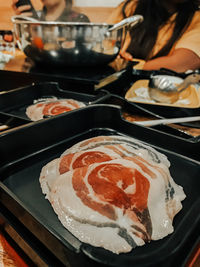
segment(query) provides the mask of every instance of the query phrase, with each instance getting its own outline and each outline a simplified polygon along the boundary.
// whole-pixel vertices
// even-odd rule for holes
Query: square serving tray
[[[27,120],[22,119],[11,115],[5,114],[0,113],[0,135],[3,134],[4,134],[8,131],[15,129],[17,127],[23,126],[24,125],[28,123]]]
[[[99,104],[87,107],[83,109],[77,110],[38,122],[29,124],[21,129],[17,129],[0,138],[0,148],[3,159],[0,163],[0,200],[2,208],[1,212],[6,219],[9,213],[16,219],[11,223],[14,225],[20,224],[24,226],[24,231],[30,232],[30,244],[33,237],[39,241],[49,252],[65,266],[77,267],[112,266],[118,267],[147,266],[171,266],[181,266],[190,251],[191,246],[195,243],[200,234],[200,182],[199,178],[200,170],[200,162],[191,159],[174,152],[173,151],[174,145],[177,147],[182,145],[179,139],[175,145],[173,136],[163,134],[155,130],[128,123],[127,121],[121,119],[120,109],[115,106]],[[50,205],[42,193],[39,183],[39,176],[41,169],[46,163],[60,155],[64,150],[77,142],[94,136],[103,135],[113,135],[111,134],[123,135],[133,137],[155,148],[166,155],[171,163],[170,171],[175,182],[183,187],[187,197],[183,202],[183,209],[175,216],[174,223],[174,232],[170,235],[160,240],[151,242],[142,247],[138,247],[129,253],[117,255],[101,248],[96,248],[81,242],[62,226]],[[161,142],[162,137],[166,142]],[[52,264],[49,266],[56,266]]]
[[[58,83],[54,82],[45,82],[41,83],[34,83],[28,86],[21,87],[7,91],[0,92],[0,113],[6,114],[30,121],[26,114],[26,109],[28,106],[33,104],[34,100],[43,99],[43,98],[52,97],[72,99],[83,102],[87,105],[92,104],[93,101],[98,102],[100,99],[105,97],[109,93],[103,90],[95,94],[88,94],[76,92],[69,86],[68,90],[64,90],[59,87]]]
[[[135,87],[138,88],[138,84],[143,87],[143,81],[147,82],[152,75],[169,75],[183,78],[187,77],[185,73],[176,73],[176,75],[173,71],[166,69],[157,70],[151,71],[141,70],[133,68],[132,73],[132,77],[130,74],[129,77],[126,74],[124,78],[120,83],[115,86],[113,86],[106,88],[110,93],[115,94],[127,100],[127,102],[133,103],[142,108],[159,116],[166,118],[186,117],[189,116],[200,116],[200,90],[199,85],[192,87],[191,94],[188,96],[193,99],[192,104],[188,105],[171,105],[155,104],[149,103],[145,101],[144,102],[140,101],[129,101],[129,98],[131,98],[131,92],[129,96],[128,92],[131,86],[133,86],[133,93]],[[200,128],[200,121],[194,122],[188,122],[182,123],[182,125],[196,128]]]
[[[120,106],[121,108],[122,117],[126,119],[127,118],[123,115],[126,113],[134,118],[134,116],[137,120],[137,117],[142,118],[151,119],[149,120],[156,119],[162,119],[166,117],[161,116],[150,110],[135,103],[127,101],[126,99],[120,96],[114,94],[110,94],[107,98],[105,98],[100,102],[102,103],[116,105]],[[185,139],[186,142],[192,142],[196,143],[200,142],[200,135],[198,136],[193,136],[188,133],[185,131],[174,128],[169,125],[159,125],[155,126],[150,127],[164,133],[166,133],[174,136],[175,137]],[[183,125],[181,123],[180,125],[184,126],[184,122]]]

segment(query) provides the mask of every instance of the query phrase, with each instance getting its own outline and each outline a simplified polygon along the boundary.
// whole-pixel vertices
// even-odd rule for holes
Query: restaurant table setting
[[[143,21],[143,17],[140,15],[134,15],[123,20],[115,24],[83,22],[56,22],[42,21],[28,17],[19,16],[15,16],[11,18],[14,25],[14,31],[18,47],[29,57],[33,60],[42,64],[48,64],[60,66],[90,66],[105,65],[114,60],[117,56],[125,35],[127,31]]]
[[[148,266],[155,266],[172,267],[175,261],[178,266],[184,266],[190,262],[198,248],[200,232],[200,200],[199,196],[200,150],[200,92],[198,82],[190,85],[178,95],[178,99],[172,103],[163,103],[150,98],[148,93],[150,81],[154,76],[163,76],[176,85],[180,83],[193,72],[179,73],[166,69],[154,71],[145,71],[137,68],[137,60],[125,63],[120,69],[116,69],[112,63],[117,61],[118,51],[102,64],[96,65],[91,61],[88,66],[83,61],[78,63],[76,58],[73,64],[78,66],[64,66],[54,67],[40,64],[41,59],[29,58],[31,54],[25,51],[25,44],[30,43],[30,36],[24,40],[23,49],[27,56],[19,53],[7,63],[0,72],[1,81],[0,94],[0,148],[3,158],[0,163],[0,201],[2,206],[0,212],[5,221],[12,226],[29,245],[34,252],[38,254],[47,266],[74,266],[113,266],[117,267]],[[166,156],[170,163],[170,171],[176,183],[183,187],[186,197],[182,204],[183,208],[173,221],[174,232],[160,240],[152,241],[143,246],[139,246],[127,253],[116,254],[104,248],[100,248],[81,241],[62,225],[42,192],[39,182],[40,172],[43,166],[63,153],[63,147],[69,148],[79,142],[99,136],[116,136],[120,138],[132,138],[145,146],[149,146]],[[36,21],[21,21],[16,16],[16,32],[21,26],[26,33],[40,33],[39,29],[43,31],[46,25]],[[104,25],[95,25],[100,27],[104,38],[113,38],[113,34],[105,34],[111,26]],[[39,110],[33,111],[41,115],[38,119],[32,119],[29,115],[28,109],[36,106]],[[66,44],[66,40],[58,39],[63,45],[62,49],[75,49],[74,42]],[[70,105],[81,104],[72,109],[65,106],[61,100],[70,100]],[[50,112],[52,106],[56,103],[60,103],[58,109],[63,111]],[[92,32],[79,26],[80,30],[79,37],[83,32],[90,33]],[[54,33],[59,34],[56,30],[57,24],[51,24]],[[52,47],[43,43],[48,54]],[[58,31],[69,35],[69,31]],[[22,37],[18,35],[19,46]],[[199,75],[199,70],[195,70],[195,74]]]
[[[171,266],[173,261],[181,263],[185,261],[190,252],[190,243],[195,241],[198,235],[199,215],[199,189],[197,175],[200,168],[199,162],[184,156],[173,151],[174,139],[171,135],[163,135],[165,141],[168,145],[168,149],[161,144],[162,133],[147,127],[142,127],[122,119],[120,108],[114,105],[102,104],[94,104],[78,110],[72,111],[67,114],[62,114],[23,126],[8,132],[0,137],[0,148],[5,157],[1,162],[1,181],[0,186],[2,209],[3,216],[6,218],[7,211],[11,212],[14,217],[10,222],[13,225],[22,223],[22,232],[24,227],[34,235],[42,244],[46,246],[55,257],[64,265],[68,260],[71,266],[85,262],[86,266],[92,266],[97,263],[112,266],[131,266],[135,263],[139,266],[154,266],[159,263],[163,266]],[[62,151],[63,145],[67,147],[82,140],[100,135],[110,136],[114,135],[123,136],[131,136],[155,148],[166,155],[169,159],[171,163],[171,171],[174,178],[178,184],[182,185],[187,196],[183,203],[183,211],[175,217],[174,225],[175,227],[174,233],[163,239],[158,241],[154,241],[141,247],[136,248],[132,253],[115,255],[103,249],[94,247],[81,242],[68,232],[59,222],[48,203],[42,195],[38,179],[39,172],[43,164],[57,155]],[[180,238],[182,233],[187,233],[184,238]],[[155,255],[159,249],[159,257],[155,257]],[[56,128],[56,132],[51,130]],[[55,251],[55,243],[57,248]]]

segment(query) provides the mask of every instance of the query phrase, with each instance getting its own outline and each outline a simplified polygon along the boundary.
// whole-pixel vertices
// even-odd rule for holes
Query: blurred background
[[[118,5],[123,0],[74,0],[74,6],[76,10],[87,15],[90,19],[91,21],[100,22],[104,22],[110,13],[112,9]],[[11,30],[13,26],[10,20],[10,16],[14,15],[13,11],[11,7],[11,0],[0,0],[0,29],[7,30]],[[42,7],[40,0],[32,0],[32,4],[33,4],[36,10],[40,10]]]

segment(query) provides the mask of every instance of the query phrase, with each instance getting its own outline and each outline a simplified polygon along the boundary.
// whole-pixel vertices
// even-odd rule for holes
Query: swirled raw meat
[[[80,142],[65,151],[60,158],[55,159],[43,167],[40,176],[40,182],[42,190],[46,197],[50,202],[60,221],[67,229],[81,241],[98,247],[102,247],[116,253],[127,252],[152,240],[157,240],[162,238],[173,232],[173,218],[179,212],[182,207],[181,202],[185,197],[182,187],[176,184],[170,175],[169,168],[170,164],[166,156],[158,152],[154,149],[142,143],[135,139],[122,136],[98,136]]]
[[[53,116],[66,112],[83,107],[86,105],[82,102],[72,99],[60,99],[52,98],[54,99],[48,98],[46,100],[40,101],[32,105],[27,107],[26,111],[26,115],[33,121],[37,121],[44,118],[44,116],[48,117],[49,116]]]

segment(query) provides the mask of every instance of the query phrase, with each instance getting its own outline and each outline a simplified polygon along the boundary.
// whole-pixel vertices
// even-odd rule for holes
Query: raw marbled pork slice
[[[96,147],[96,148],[83,151],[75,153],[67,154],[64,155],[59,158],[53,160],[47,164],[42,168],[39,180],[40,180],[41,187],[43,192],[46,196],[47,200],[52,185],[54,181],[59,175],[74,169],[79,168],[93,164],[93,163],[109,161],[109,160],[122,157],[121,156],[117,148],[117,146],[112,146],[106,147],[102,146],[100,147]]]
[[[163,168],[167,169],[170,167],[170,163],[167,158],[164,154],[160,153],[151,147],[144,144],[133,138],[123,136],[113,135],[111,136],[99,136],[87,139],[80,142],[74,145],[65,151],[60,157],[68,157],[71,153],[75,154],[79,151],[86,151],[86,153],[88,149],[98,149],[102,147],[107,149],[111,149],[117,153],[117,158],[125,158],[129,157],[140,162],[146,161],[153,166],[157,167],[161,173]],[[162,175],[165,181],[166,189],[168,186],[168,176]]]
[[[165,155],[158,152],[154,149],[142,143],[135,139],[122,136],[98,136],[80,142],[68,149],[61,155],[60,159],[54,160],[43,167],[40,177],[40,181],[43,192],[46,196],[47,199],[52,184],[59,174],[62,174],[70,170],[72,170],[78,167],[86,166],[96,162],[101,162],[106,161],[117,158],[125,158],[129,157],[141,165],[144,160],[149,164],[158,168],[160,172],[163,172],[163,168],[168,171],[168,168],[170,164]],[[162,175],[165,180],[166,192],[169,192],[167,191],[169,180],[167,179],[171,176],[167,176],[164,172]]]
[[[103,247],[115,253],[127,252],[136,246],[143,245],[151,240],[157,240],[173,232],[172,220],[175,215],[182,208],[181,201],[186,197],[181,187],[172,182],[171,176],[168,180],[172,183],[168,189],[174,188],[166,199],[166,190],[165,179],[159,169],[152,167],[145,162],[141,165],[131,160],[122,158],[100,163],[95,163],[85,167],[77,168],[72,171],[69,171],[57,177],[52,187],[49,198],[52,206],[64,226],[73,234],[82,241],[98,247]],[[168,202],[173,212],[169,215],[167,205]],[[166,173],[167,177],[170,174]]]
[[[163,167],[167,172],[170,165],[170,163],[165,155],[157,151],[153,148],[143,143],[138,141],[137,139],[131,138],[124,136],[114,135],[109,136],[99,136],[87,139],[80,142],[74,145],[65,151],[61,156],[64,156],[70,153],[75,153],[78,151],[84,151],[88,149],[102,147],[114,147],[118,154],[120,158],[124,158],[129,157],[140,162],[146,161],[152,166],[156,166],[160,172],[163,172]],[[162,176],[165,182],[166,192],[170,192],[173,188],[170,190],[167,188],[173,184],[173,179],[170,183],[169,179],[170,175],[166,175],[165,173],[162,173]],[[169,214],[171,209],[169,207]]]
[[[116,253],[125,252],[129,251],[137,245],[142,245],[146,242],[159,239],[173,232],[172,222],[174,217],[182,207],[181,202],[185,197],[182,187],[178,186],[173,180],[170,175],[169,168],[170,164],[165,155],[158,152],[154,149],[141,143],[134,139],[121,136],[98,136],[78,143],[65,151],[60,158],[54,160],[43,167],[40,177],[40,181],[43,192],[50,201],[62,224],[73,234],[82,241],[98,247],[101,246]]]
[[[78,167],[86,166],[96,162],[100,162],[107,161],[112,159],[117,158],[131,157],[140,161],[145,159],[155,165],[159,163],[168,167],[169,163],[166,157],[152,148],[143,144],[134,139],[120,136],[98,136],[80,142],[68,149],[61,155],[60,159],[55,160],[51,162],[44,166],[41,172],[40,179],[41,186],[44,194],[46,194],[46,198],[48,199],[48,195],[51,187],[52,182],[58,175]],[[166,185],[168,182],[166,180]]]
[[[54,100],[56,99],[51,100],[47,99],[46,101],[42,101],[38,103],[36,103],[26,108],[26,114],[32,121],[36,121],[42,119],[43,119],[44,116],[53,116],[66,112],[83,107],[86,105],[82,102],[72,99],[60,99]]]
[[[109,147],[111,145],[118,146],[118,149],[122,151],[121,152],[122,157],[129,156],[133,156],[137,155],[141,157],[142,158],[146,158],[148,161],[158,163],[162,163],[166,165],[167,167],[171,166],[167,158],[164,154],[160,153],[153,148],[141,142],[136,139],[123,136],[116,135],[112,135],[110,136],[99,136],[87,139],[79,142],[63,152],[62,156],[66,154],[74,153],[98,147],[103,146]]]

